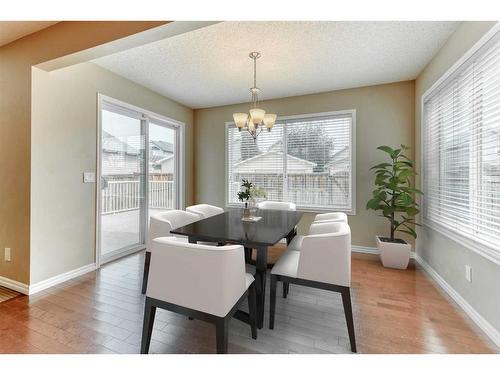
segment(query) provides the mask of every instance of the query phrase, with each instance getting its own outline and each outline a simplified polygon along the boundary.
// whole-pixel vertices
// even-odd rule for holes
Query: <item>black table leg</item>
[[[257,325],[259,329],[263,328],[264,319],[265,303],[266,280],[267,262],[267,247],[257,247],[256,274],[256,278],[259,278],[259,284],[257,299],[257,312],[258,320]]]

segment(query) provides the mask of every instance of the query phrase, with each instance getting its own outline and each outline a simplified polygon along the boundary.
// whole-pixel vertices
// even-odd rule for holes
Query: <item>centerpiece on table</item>
[[[238,200],[244,203],[245,205],[243,216],[242,220],[247,221],[258,221],[260,218],[255,217],[254,215],[256,208],[256,200],[259,198],[266,198],[266,193],[263,189],[258,187],[250,181],[243,179],[241,187],[243,189],[237,193]]]

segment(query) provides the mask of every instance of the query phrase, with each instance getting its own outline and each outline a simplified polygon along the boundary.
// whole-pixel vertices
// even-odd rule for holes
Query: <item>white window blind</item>
[[[497,33],[435,89],[424,98],[423,186],[424,190],[424,222],[449,231],[458,238],[467,237],[482,252],[500,260],[500,33]]]
[[[354,110],[329,114],[310,115],[306,117],[300,116],[293,118],[279,119],[270,133],[265,131],[255,140],[245,131],[239,131],[232,123],[227,126],[226,142],[227,158],[227,201],[229,205],[238,203],[237,196],[242,179],[248,179],[266,191],[268,200],[295,202],[299,208],[319,210],[335,210],[354,213],[353,173]]]

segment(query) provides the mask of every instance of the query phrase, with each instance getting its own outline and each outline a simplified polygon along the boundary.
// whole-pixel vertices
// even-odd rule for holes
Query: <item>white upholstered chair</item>
[[[141,348],[141,354],[148,354],[156,308],[160,308],[216,324],[217,353],[226,353],[228,342],[228,329],[229,321],[239,306],[247,297],[249,306],[249,319],[253,338],[257,339],[256,316],[256,297],[254,277],[246,272],[242,245],[212,246],[187,243],[174,237],[163,237],[152,240],[151,261],[146,297]]]
[[[342,212],[328,212],[330,213],[317,214],[315,217],[314,222],[323,222],[328,221],[339,222],[343,222],[348,223],[348,218],[346,214]]]
[[[172,230],[192,223],[201,219],[198,215],[180,210],[167,210],[169,211],[164,211],[151,215],[149,223],[149,227],[146,240],[146,249],[144,269],[142,288],[142,294],[146,293],[146,289],[148,280],[148,273],[150,265],[150,261],[152,241],[156,238],[160,237],[173,236],[170,232]],[[188,241],[187,237],[183,237],[182,239],[187,242]]]
[[[342,222],[325,222],[311,225],[309,234],[303,238],[298,249],[294,250],[290,249],[286,251],[274,266],[271,272],[271,295],[269,328],[273,330],[276,304],[276,290],[278,281],[289,284],[295,284],[337,292],[341,293],[352,351],[356,352],[355,336],[350,293],[351,275],[351,235],[349,226]]]
[[[196,205],[190,206],[186,208],[186,211],[192,213],[199,215],[201,219],[209,218],[209,217],[218,215],[222,213],[224,213],[224,209],[219,207],[207,204],[198,204]]]

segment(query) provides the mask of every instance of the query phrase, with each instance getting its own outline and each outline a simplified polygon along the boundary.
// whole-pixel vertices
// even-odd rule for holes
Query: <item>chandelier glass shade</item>
[[[260,90],[256,85],[256,60],[262,55],[258,52],[252,52],[248,55],[254,61],[254,86],[250,89],[253,108],[250,109],[248,114],[246,113],[234,113],[233,116],[234,122],[239,131],[245,130],[256,140],[257,136],[261,133],[264,127],[270,132],[275,123],[277,116],[276,114],[266,114],[265,110],[261,109],[257,107],[258,101],[258,94]]]

